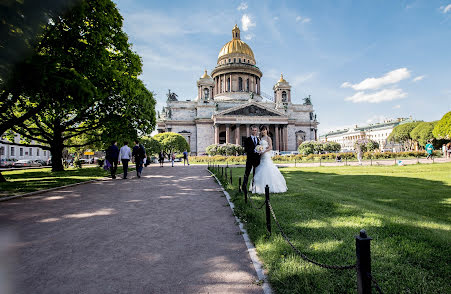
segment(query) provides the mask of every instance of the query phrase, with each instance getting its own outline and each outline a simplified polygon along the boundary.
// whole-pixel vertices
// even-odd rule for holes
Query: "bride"
[[[260,126],[260,132],[261,136],[260,143],[264,151],[260,153],[261,155],[260,160],[260,164],[256,167],[255,172],[252,188],[252,193],[263,194],[265,193],[265,186],[268,185],[270,193],[282,193],[287,191],[286,181],[283,176],[280,172],[277,167],[272,161],[270,153],[272,149],[272,141],[268,134],[268,130],[266,126]]]

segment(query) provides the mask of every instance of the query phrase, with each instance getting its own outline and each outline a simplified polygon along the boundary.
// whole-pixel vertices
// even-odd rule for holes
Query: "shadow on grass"
[[[449,264],[451,260],[450,212],[449,207],[450,187],[446,181],[409,177],[405,177],[401,174],[383,175],[345,175],[333,173],[289,170],[282,170],[288,184],[288,193],[271,195],[271,203],[284,230],[298,249],[310,257],[322,263],[335,264],[353,264],[355,260],[355,236],[364,227],[372,239],[373,275],[377,278],[386,293],[447,293],[451,291],[447,278],[451,275]],[[252,239],[269,272],[270,280],[277,293],[355,293],[356,289],[355,271],[336,271],[324,269],[308,264],[299,258],[280,235],[273,222],[273,235],[268,239],[266,234],[264,212],[256,211],[244,203],[242,195],[236,195],[237,185],[233,185],[231,195],[235,198],[236,212],[245,224]],[[261,195],[256,195],[252,198],[262,204],[265,198]]]

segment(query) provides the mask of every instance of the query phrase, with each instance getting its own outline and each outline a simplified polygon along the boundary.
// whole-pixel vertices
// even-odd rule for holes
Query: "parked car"
[[[279,155],[284,156],[296,155],[300,153],[297,151],[281,151],[280,150]]]
[[[9,158],[5,158],[0,160],[0,167],[6,167],[4,168],[13,167],[14,163],[18,160],[17,159]]]
[[[47,162],[43,160],[35,160],[35,162],[41,164],[41,166],[46,166],[47,164]]]
[[[43,165],[39,163],[34,160],[24,159],[23,160],[19,160],[16,162],[15,162],[13,166],[16,167],[39,167]]]

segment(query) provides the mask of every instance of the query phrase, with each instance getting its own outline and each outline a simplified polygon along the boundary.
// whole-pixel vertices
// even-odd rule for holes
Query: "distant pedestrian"
[[[110,146],[108,148],[106,152],[106,160],[108,160],[111,166],[110,169],[112,178],[114,179],[116,178],[116,174],[118,162],[119,154],[119,150],[117,146],[117,141],[114,140]]]
[[[146,154],[145,149],[139,142],[138,140],[135,140],[135,146],[133,147],[132,154],[133,157],[136,165],[137,177],[140,178],[142,174],[144,158],[146,158]]]
[[[164,152],[162,151],[160,151],[159,155],[159,159],[160,167],[163,167],[164,159]]]
[[[447,158],[451,158],[451,142],[450,142],[446,145],[447,147]]]
[[[446,159],[447,157],[447,148],[446,144],[443,144],[442,147],[442,153],[444,158]]]
[[[132,155],[130,147],[128,147],[128,143],[129,142],[125,141],[123,146],[120,149],[119,153],[119,157],[118,159],[122,162],[124,174],[123,175],[123,179],[127,179],[128,169],[128,164],[131,159]]]
[[[428,141],[428,142],[425,147],[425,149],[428,155],[427,154],[427,159],[432,159],[433,153],[434,148],[431,141]]]
[[[190,164],[189,163],[188,157],[188,153],[186,149],[183,153],[184,165],[184,167],[186,163],[189,167]]]
[[[173,153],[172,151],[171,157],[172,167],[174,167],[175,155],[174,151]]]

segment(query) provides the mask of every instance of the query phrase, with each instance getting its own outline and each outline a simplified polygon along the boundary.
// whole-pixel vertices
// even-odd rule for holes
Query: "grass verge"
[[[110,175],[110,173],[99,167],[88,167],[80,169],[70,168],[60,172],[52,172],[50,168],[23,170],[14,170],[3,172],[2,173],[8,182],[0,183],[0,197],[16,195],[67,185],[91,180],[100,179]],[[123,172],[123,167],[119,165],[117,172],[118,175]],[[135,168],[129,169],[129,172]]]
[[[438,164],[401,166],[363,166],[299,168],[286,168],[280,169],[287,181],[288,193],[271,195],[271,204],[285,231],[298,249],[310,257],[322,263],[335,264],[355,264],[355,235],[364,227],[372,239],[372,273],[385,293],[451,293],[449,278],[451,274],[451,209],[451,163]],[[356,293],[356,275],[354,270],[338,271],[323,269],[304,261],[297,256],[281,236],[273,222],[273,234],[268,238],[266,233],[264,210],[257,211],[244,203],[243,195],[237,193],[238,185],[237,177],[243,175],[244,168],[233,168],[234,183],[225,185],[236,206],[235,212],[245,225],[267,270],[270,282],[276,293]],[[251,195],[254,202],[260,205],[264,200],[264,195]]]

